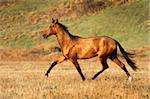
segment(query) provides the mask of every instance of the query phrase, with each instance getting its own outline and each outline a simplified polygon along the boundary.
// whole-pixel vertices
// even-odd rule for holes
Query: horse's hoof
[[[84,81],[85,81],[85,78],[81,79]]]
[[[130,75],[128,78],[129,83],[130,82],[132,81],[132,77]]]
[[[92,80],[95,80],[95,78],[92,78]]]
[[[45,76],[48,77],[48,74],[46,72]]]

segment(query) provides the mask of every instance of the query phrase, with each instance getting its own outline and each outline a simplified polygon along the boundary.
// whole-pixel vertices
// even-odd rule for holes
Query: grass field
[[[129,82],[124,72],[117,66],[109,60],[108,61],[110,68],[103,73],[95,80],[91,80],[92,76],[101,69],[102,66],[97,62],[97,58],[87,60],[83,61],[79,61],[84,75],[85,75],[86,79],[85,81],[82,81],[77,71],[73,65],[68,61],[62,63],[57,65],[51,72],[51,73],[47,79],[44,75],[49,66],[48,66],[52,61],[58,57],[60,53],[57,51],[52,51],[58,44],[54,35],[46,40],[41,37],[41,31],[49,27],[49,20],[57,14],[55,11],[59,10],[59,13],[64,10],[64,5],[67,9],[69,3],[76,0],[0,0],[0,99],[150,99],[150,59],[149,32],[148,27],[150,22],[148,18],[149,6],[149,0],[136,0],[132,3],[128,3],[121,5],[108,7],[100,11],[86,15],[75,17],[70,14],[59,17],[60,22],[64,24],[68,27],[71,34],[80,36],[85,37],[89,37],[105,35],[114,38],[121,43],[121,44],[126,50],[131,51],[135,53],[135,61],[140,69],[141,71],[135,72],[126,64],[127,68],[133,77],[132,82]],[[100,0],[94,0],[97,1],[102,1]]]
[[[95,80],[91,80],[91,77],[97,72],[101,69],[101,67],[95,59],[90,60],[82,61],[79,62],[83,71],[83,74],[88,78],[84,81],[82,81],[77,71],[69,61],[63,63],[56,66],[51,72],[51,73],[47,79],[44,75],[45,72],[48,68],[48,63],[50,62],[1,62],[0,65],[0,98],[3,99],[58,99],[149,99],[150,97],[150,80],[149,76],[150,76],[148,67],[149,61],[136,61],[141,71],[137,72],[134,72],[128,65],[126,66],[131,74],[132,74],[133,78],[132,82],[129,82],[124,72],[117,66],[113,63],[109,61],[110,68],[107,70],[102,74]]]

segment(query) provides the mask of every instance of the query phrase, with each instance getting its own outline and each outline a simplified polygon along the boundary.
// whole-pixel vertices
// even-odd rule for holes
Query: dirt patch
[[[15,2],[18,0],[1,0],[0,3],[0,9],[1,9],[15,5]]]
[[[29,18],[30,23],[33,24],[37,23],[42,20],[43,22],[43,18],[46,22],[47,21],[52,17],[56,17],[58,18],[63,16],[67,16],[75,18],[80,17],[85,15],[89,15],[97,12],[102,10],[111,5],[111,2],[110,2],[106,0],[70,0],[66,2],[65,2],[62,4],[58,5],[54,7],[50,7],[47,11],[35,12],[30,15]]]
[[[150,61],[150,56],[149,58],[150,52],[150,46],[144,46],[146,47],[138,48],[134,48],[130,50],[130,51],[134,52],[137,59],[141,59],[141,58],[146,61]]]
[[[62,4],[58,5],[54,7],[50,7],[47,11],[36,12],[32,13],[31,14],[29,17],[30,24],[34,24],[37,23],[42,20],[43,22],[43,20],[47,22],[47,21],[52,18],[50,17],[54,17],[58,18],[64,16],[68,16],[73,18],[77,18],[80,17],[94,14],[104,10],[105,9],[111,7],[115,5],[121,5],[127,3],[127,0],[111,0],[113,1],[107,0],[70,0],[68,1],[67,1]]]
[[[14,48],[0,49],[0,61],[40,61],[38,60],[43,61],[45,61],[57,59],[60,55],[61,54],[60,50],[61,51],[59,47],[49,44],[50,45],[46,44],[39,44],[41,45],[38,45],[34,48]],[[150,53],[150,48],[149,46],[145,46],[147,47],[132,49],[130,49],[129,52],[135,53],[134,57],[137,61],[138,60],[150,61],[150,58],[148,53]],[[121,57],[123,56],[119,54],[120,58]]]
[[[4,49],[0,49],[0,61],[39,61],[37,60],[43,61],[47,61],[51,59],[52,61],[53,59],[58,57],[60,53],[58,51],[57,47],[55,48],[50,49],[52,50],[45,50],[42,48],[33,48],[29,49],[21,48],[12,48]]]

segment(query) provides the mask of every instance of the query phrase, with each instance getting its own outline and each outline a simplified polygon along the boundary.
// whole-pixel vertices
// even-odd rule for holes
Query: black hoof
[[[85,81],[85,78],[82,78],[83,81]]]
[[[48,74],[46,72],[45,76],[48,77]]]
[[[95,80],[94,76],[92,79],[93,80]]]

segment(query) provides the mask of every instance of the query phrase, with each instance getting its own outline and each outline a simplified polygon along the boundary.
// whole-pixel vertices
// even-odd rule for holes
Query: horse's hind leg
[[[105,70],[109,67],[106,61],[107,57],[106,59],[102,58],[99,58],[99,60],[102,65],[102,70],[95,74],[92,78],[92,80],[93,80]]]
[[[76,59],[71,59],[72,62],[76,68],[80,75],[83,81],[84,79],[85,81],[85,78],[83,74],[79,64],[78,63]]]
[[[121,67],[121,69],[123,69],[128,77],[129,80],[133,79],[132,78],[125,66],[117,57],[111,60],[117,64],[117,65]]]

